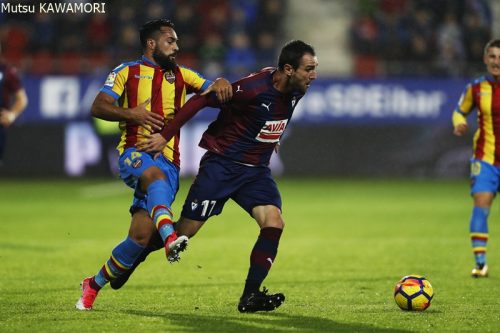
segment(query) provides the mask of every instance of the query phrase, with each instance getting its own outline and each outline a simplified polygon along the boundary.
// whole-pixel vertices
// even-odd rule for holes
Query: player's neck
[[[278,70],[276,70],[273,75],[273,87],[280,92],[284,94],[290,93],[291,91],[290,86],[289,88],[288,81],[289,79],[286,74]]]

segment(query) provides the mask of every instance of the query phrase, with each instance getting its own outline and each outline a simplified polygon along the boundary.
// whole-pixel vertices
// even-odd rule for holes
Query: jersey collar
[[[156,68],[161,69],[161,67],[146,57],[147,56],[142,55],[141,60],[144,64],[145,65]]]

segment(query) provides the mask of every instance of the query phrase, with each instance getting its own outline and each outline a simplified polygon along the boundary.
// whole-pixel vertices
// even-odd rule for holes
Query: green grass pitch
[[[233,202],[227,205],[222,215],[210,220],[192,241],[179,264],[168,264],[162,251],[152,254],[121,290],[102,289],[91,312],[79,312],[73,306],[80,295],[79,284],[83,277],[95,274],[109,256],[111,249],[126,236],[129,222],[128,208],[132,191],[118,181],[89,180],[41,181],[0,181],[0,332],[310,332],[497,332],[500,325],[500,211],[495,203],[490,216],[490,240],[488,247],[490,278],[474,280],[469,276],[473,263],[468,233],[468,224],[471,207],[467,181],[417,181],[278,179],[283,198],[286,225],[275,264],[264,284],[271,291],[284,292],[286,300],[282,307],[271,313],[239,314],[236,307],[248,268],[249,254],[258,233],[257,224]],[[392,294],[397,281],[406,274],[426,275],[434,287],[435,296],[429,309],[424,312],[404,312],[396,306]],[[190,182],[184,180],[173,210],[178,214]]]

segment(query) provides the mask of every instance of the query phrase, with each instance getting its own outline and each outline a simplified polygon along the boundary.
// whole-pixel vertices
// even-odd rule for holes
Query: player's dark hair
[[[278,69],[283,70],[286,63],[290,65],[294,68],[292,69],[296,69],[300,66],[300,61],[304,54],[308,53],[315,56],[314,48],[310,45],[300,40],[292,40],[285,45],[282,49],[279,56],[278,63]]]
[[[484,49],[484,54],[486,54],[487,53],[489,49],[493,47],[500,48],[500,39],[492,39],[494,40],[490,40],[486,45]]]
[[[152,38],[153,38],[156,33],[160,31],[161,27],[167,26],[173,29],[175,27],[173,22],[167,19],[158,19],[150,21],[149,21],[142,25],[139,31],[140,33],[140,39],[143,49],[145,49],[147,45],[147,39]]]

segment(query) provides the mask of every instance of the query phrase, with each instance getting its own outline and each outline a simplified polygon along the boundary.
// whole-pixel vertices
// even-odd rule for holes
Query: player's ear
[[[285,74],[289,77],[293,74],[294,70],[292,66],[289,64],[285,64],[284,66],[284,70]]]
[[[148,49],[154,50],[154,49],[156,45],[156,41],[154,39],[150,38],[151,39],[147,39],[147,45]]]

